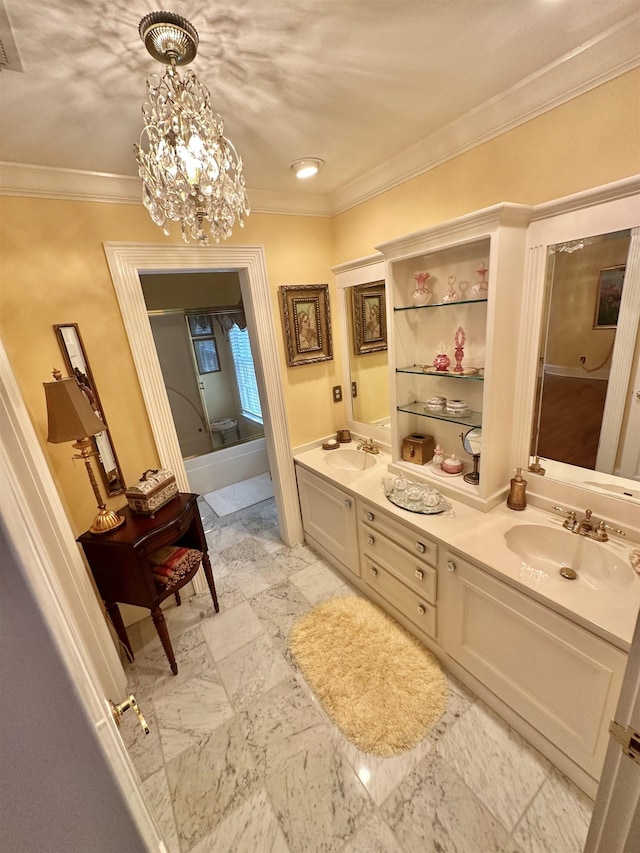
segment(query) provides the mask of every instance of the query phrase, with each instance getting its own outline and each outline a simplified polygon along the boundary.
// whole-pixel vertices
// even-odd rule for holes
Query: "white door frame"
[[[274,319],[263,247],[242,245],[207,247],[118,242],[106,242],[104,248],[127,334],[161,463],[175,473],[180,490],[188,491],[189,487],[149,322],[139,275],[145,272],[190,271],[238,271],[244,307],[250,333],[254,329],[256,340],[251,341],[257,380],[261,397],[264,402],[264,431],[280,528],[280,536],[287,545],[294,545],[304,541],[279,363]],[[204,583],[199,573],[194,580],[196,591],[204,590]]]
[[[0,510],[7,533],[22,572],[61,659],[77,689],[77,695],[69,696],[69,702],[78,702],[94,730],[104,756],[104,766],[95,768],[96,774],[111,773],[121,791],[123,800],[149,850],[167,853],[167,849],[140,789],[137,774],[117,730],[106,697],[119,701],[126,696],[126,679],[47,464],[3,346],[0,340],[0,471],[3,485],[0,491]],[[56,784],[52,771],[51,783]]]

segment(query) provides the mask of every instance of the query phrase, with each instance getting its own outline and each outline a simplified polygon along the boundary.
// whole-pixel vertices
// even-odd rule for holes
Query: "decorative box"
[[[173,473],[167,469],[149,469],[143,473],[139,481],[134,485],[128,488],[125,492],[129,507],[132,513],[151,516],[177,495],[178,489]]]
[[[432,435],[427,435],[414,433],[404,438],[402,446],[402,459],[419,465],[423,465],[432,460],[434,453],[434,441]]]

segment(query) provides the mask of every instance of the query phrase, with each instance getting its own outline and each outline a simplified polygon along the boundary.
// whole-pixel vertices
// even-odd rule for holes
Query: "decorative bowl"
[[[435,396],[426,401],[425,409],[429,411],[436,412],[443,411],[447,405],[447,401],[445,397]]]

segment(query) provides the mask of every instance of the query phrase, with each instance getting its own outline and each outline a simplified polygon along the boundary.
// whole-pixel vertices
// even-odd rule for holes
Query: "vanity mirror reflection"
[[[528,261],[520,341],[526,369],[521,373],[518,390],[523,434],[519,459],[540,457],[546,480],[557,481],[602,495],[640,502],[640,196],[640,180],[635,178],[543,206],[530,227]],[[531,477],[541,491],[551,495],[550,487],[542,486],[542,477]]]
[[[379,255],[372,255],[339,265],[333,268],[338,289],[339,321],[345,365],[344,378],[345,387],[349,393],[345,394],[348,424],[352,430],[374,437],[378,441],[388,445],[390,438],[389,382],[388,356],[386,338],[386,308],[384,272],[384,263]],[[367,330],[367,309],[378,306],[380,326],[377,331],[372,326]],[[370,323],[377,319],[369,317]]]

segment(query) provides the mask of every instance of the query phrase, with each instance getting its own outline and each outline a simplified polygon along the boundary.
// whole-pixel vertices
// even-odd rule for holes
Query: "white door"
[[[584,853],[633,853],[640,850],[640,618],[637,623],[616,713],[614,719],[617,731],[631,737],[629,750],[625,751],[616,738],[611,736]],[[635,754],[635,758],[628,755],[627,751]]]
[[[45,624],[59,658],[75,689],[56,703],[50,694],[59,690],[55,680],[47,686],[37,666],[38,649],[25,644],[24,655],[31,655],[34,684],[45,712],[50,712],[50,737],[44,741],[54,750],[56,725],[65,724],[60,708],[68,704],[81,708],[84,721],[93,733],[99,746],[98,759],[89,769],[98,788],[103,780],[115,780],[122,799],[114,805],[130,815],[148,850],[166,853],[166,847],[140,791],[138,778],[115,725],[108,698],[120,703],[124,698],[126,680],[101,611],[90,585],[53,481],[3,346],[0,341],[0,465],[2,484],[0,491],[0,513],[8,544],[15,558],[3,563],[3,581],[11,585],[11,572],[4,565],[14,566],[35,604],[24,616],[26,627]],[[43,756],[39,782],[48,777],[51,790],[58,784],[55,763]],[[16,695],[14,714],[30,719],[36,716],[36,710]],[[68,804],[78,822],[90,822],[92,816],[83,811],[83,803]],[[32,785],[35,803],[38,783],[29,777],[15,781],[18,790],[29,790]],[[81,767],[84,757],[79,749],[78,754],[68,756],[68,762]],[[81,572],[73,575],[75,560],[79,561]],[[12,720],[6,719],[5,730],[10,734]],[[50,827],[53,846],[57,827]],[[33,749],[30,740],[22,748]]]

